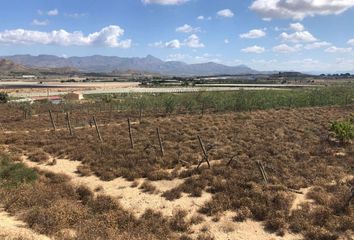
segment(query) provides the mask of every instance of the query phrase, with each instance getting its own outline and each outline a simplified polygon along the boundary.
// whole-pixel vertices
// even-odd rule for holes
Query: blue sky
[[[0,55],[29,54],[53,54],[59,56],[86,56],[95,54],[128,57],[143,57],[150,54],[165,60],[176,60],[192,63],[213,61],[229,65],[244,64],[259,70],[284,70],[321,71],[325,72],[354,70],[354,0],[247,0],[241,1],[227,0],[86,0],[1,0],[0,17]]]

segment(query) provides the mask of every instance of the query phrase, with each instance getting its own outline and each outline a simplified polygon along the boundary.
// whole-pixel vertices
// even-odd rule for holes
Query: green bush
[[[37,175],[35,171],[31,169],[26,167],[24,164],[20,163],[15,163],[10,160],[8,156],[4,155],[0,155],[0,187],[3,187],[10,188],[19,186],[20,184],[33,182],[37,179]]]
[[[0,92],[0,104],[3,103],[7,103],[9,101],[9,97],[7,93],[3,92]]]
[[[337,139],[338,139],[342,142],[347,142],[354,139],[354,118],[353,116],[349,119],[348,119],[341,121],[336,121],[332,123],[331,128],[330,130],[334,132]]]

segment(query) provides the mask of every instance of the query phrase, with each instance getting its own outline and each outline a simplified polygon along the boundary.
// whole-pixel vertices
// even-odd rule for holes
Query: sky
[[[188,63],[215,62],[232,66],[243,64],[258,70],[288,70],[321,72],[354,71],[354,0],[178,0],[25,0],[0,0],[0,56],[20,54],[50,54],[65,57],[99,55],[127,57],[143,57],[149,54],[167,61],[183,61]]]

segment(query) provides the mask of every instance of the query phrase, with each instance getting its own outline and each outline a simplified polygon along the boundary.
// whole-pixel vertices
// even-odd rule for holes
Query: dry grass
[[[185,115],[162,118],[145,117],[143,124],[133,123],[134,150],[130,148],[126,121],[121,115],[114,118],[117,125],[108,125],[100,128],[105,143],[98,143],[96,134],[91,128],[75,129],[75,137],[70,137],[65,131],[51,132],[20,132],[0,136],[0,143],[7,144],[21,151],[32,151],[39,149],[56,157],[68,158],[82,161],[84,174],[89,171],[97,175],[103,180],[110,180],[120,176],[130,180],[145,178],[149,179],[140,186],[145,192],[155,192],[154,184],[148,181],[173,179],[177,177],[186,180],[182,184],[161,194],[170,201],[180,198],[184,192],[190,197],[200,197],[205,190],[213,195],[212,199],[200,208],[200,213],[216,218],[221,213],[228,210],[235,212],[234,221],[243,221],[250,218],[259,221],[264,221],[267,229],[281,236],[287,231],[303,234],[306,238],[317,240],[339,237],[349,231],[353,231],[353,205],[345,207],[354,181],[343,182],[342,179],[351,175],[354,164],[354,150],[352,145],[338,146],[328,142],[329,127],[331,121],[345,117],[354,111],[353,105],[345,107],[330,107],[260,111],[245,113],[206,114],[201,118],[197,115]],[[289,190],[310,187],[314,189],[307,196],[315,201],[311,206],[306,204],[300,209],[289,211],[295,195]],[[193,166],[203,157],[196,136],[201,136],[209,154],[213,166],[209,170],[204,163],[198,171]],[[155,233],[161,231],[151,219],[159,219],[158,222],[169,225],[169,221],[158,214],[150,211],[143,217],[144,221],[152,221],[151,230]],[[86,200],[81,199],[75,188],[64,192],[60,186],[52,194],[60,197],[73,194],[83,204]],[[161,158],[155,131],[156,126],[160,127],[160,132],[164,141],[165,155]],[[269,179],[269,184],[265,186],[256,163],[258,161],[263,162]],[[7,125],[7,130],[13,126],[24,129],[25,121],[11,117],[5,121],[16,120],[16,124]],[[111,236],[109,232],[101,232],[99,223],[92,229],[85,228],[87,232],[97,231],[104,236]],[[85,113],[72,114],[73,122],[77,127]],[[25,203],[34,204],[21,197],[21,201],[12,203],[15,209]],[[90,198],[87,202],[89,208],[88,215],[92,214],[95,205]],[[44,123],[40,123],[35,129],[45,129]],[[16,116],[9,108],[7,116]],[[345,152],[343,156],[337,157],[336,152]],[[59,119],[59,125],[65,126],[65,122]],[[225,164],[234,156],[230,165]],[[86,220],[93,225],[93,219]],[[103,205],[112,206],[108,202]],[[106,215],[113,218],[117,216]]]

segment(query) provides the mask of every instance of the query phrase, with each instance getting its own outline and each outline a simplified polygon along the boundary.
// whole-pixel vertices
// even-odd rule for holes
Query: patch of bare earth
[[[235,240],[233,239],[242,240],[298,240],[302,239],[302,235],[296,235],[288,233],[281,237],[276,235],[273,233],[266,232],[262,223],[251,220],[247,220],[243,222],[237,222],[233,221],[234,213],[230,211],[225,211],[217,222],[214,222],[211,217],[205,218],[204,222],[193,227],[193,231],[196,233],[203,232],[203,231],[208,233],[216,239],[225,240]]]
[[[15,217],[11,216],[6,212],[5,212],[3,208],[0,208],[0,239],[5,240],[19,240],[17,239],[26,240],[49,240],[51,239],[43,235],[38,234],[31,230],[27,228],[26,224],[23,222],[16,219]]]
[[[96,176],[82,176],[77,173],[77,168],[81,165],[81,161],[73,161],[65,159],[56,159],[56,165],[44,164],[29,161],[26,156],[22,156],[22,161],[30,167],[59,174],[65,174],[69,176],[73,184],[78,185],[85,185],[94,191],[100,188],[99,192],[114,197],[118,198],[123,207],[138,216],[144,213],[149,208],[160,211],[166,216],[172,216],[175,209],[184,209],[188,211],[189,218],[195,214],[199,208],[206,202],[211,200],[212,194],[203,192],[202,196],[197,198],[188,196],[187,194],[182,194],[182,197],[173,201],[169,201],[161,197],[161,193],[167,191],[176,187],[183,183],[184,179],[164,180],[150,182],[156,187],[157,191],[155,194],[145,193],[138,187],[144,182],[144,178],[136,180],[137,186],[132,188],[132,182],[128,181],[123,178],[119,178],[109,181],[102,181]],[[196,236],[201,232],[206,232],[211,235],[216,239],[224,240],[228,239],[249,240],[292,240],[303,239],[298,235],[290,234],[280,237],[272,233],[265,231],[262,223],[250,220],[241,223],[233,221],[234,212],[228,211],[221,216],[219,221],[215,222],[211,217],[205,217],[201,223],[194,225],[191,229],[192,236]],[[293,206],[295,210],[300,204],[308,201],[305,196],[308,189],[301,189],[304,194],[297,194]],[[52,161],[51,157],[48,162]]]
[[[196,212],[200,206],[211,199],[211,194],[204,192],[200,198],[192,198],[184,194],[181,198],[174,201],[169,201],[162,197],[161,198],[161,193],[171,189],[181,184],[184,181],[180,179],[155,181],[151,183],[157,188],[158,192],[157,194],[144,193],[139,187],[131,187],[132,183],[120,177],[110,181],[102,181],[96,176],[80,176],[77,172],[77,168],[82,164],[78,161],[72,161],[65,159],[57,159],[55,165],[41,164],[29,161],[24,155],[21,160],[30,167],[53,172],[54,173],[66,174],[70,177],[73,184],[78,185],[84,185],[88,187],[93,191],[96,189],[101,189],[100,192],[107,195],[120,199],[120,202],[124,208],[139,216],[145,212],[148,208],[160,211],[166,216],[172,216],[174,209],[188,209],[189,213],[191,214]],[[138,180],[139,186],[144,180],[140,179]]]

